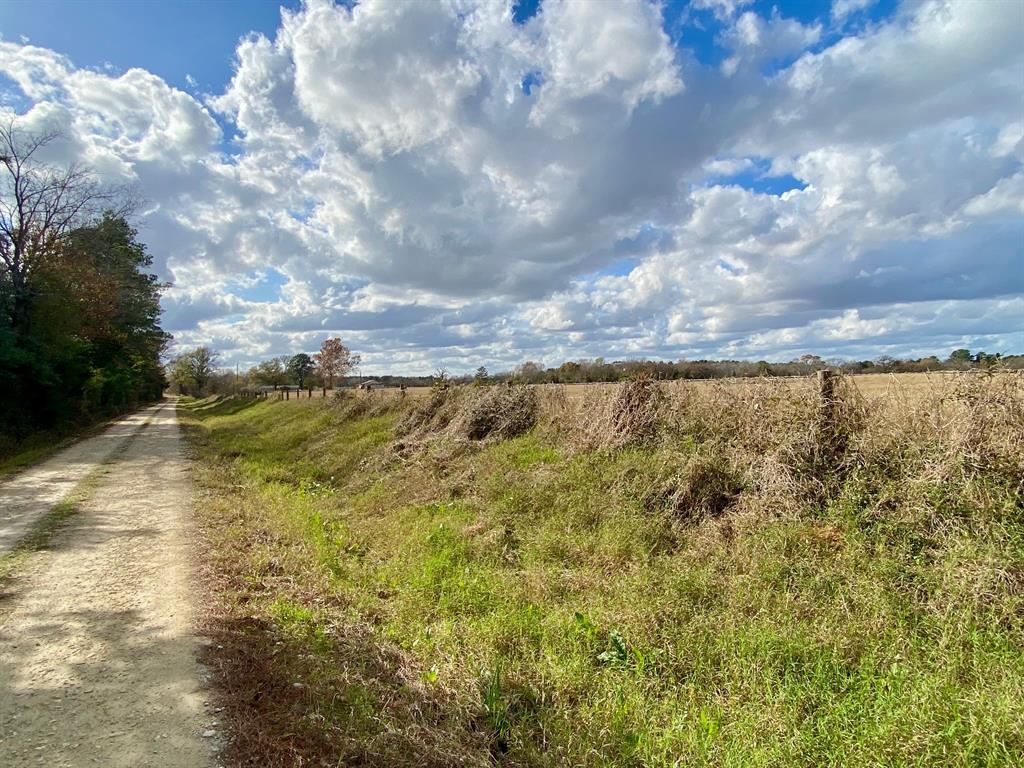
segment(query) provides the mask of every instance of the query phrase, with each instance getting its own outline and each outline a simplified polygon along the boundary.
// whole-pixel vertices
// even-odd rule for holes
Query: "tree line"
[[[558,366],[546,368],[530,360],[510,370],[491,373],[482,365],[472,373],[452,376],[444,368],[427,375],[351,375],[361,360],[336,338],[326,340],[320,352],[312,356],[302,353],[272,357],[240,372],[218,368],[218,354],[203,346],[183,353],[172,360],[169,375],[172,383],[180,392],[192,394],[229,394],[261,387],[333,388],[337,382],[353,387],[371,381],[382,387],[426,387],[440,384],[551,383],[561,384],[617,382],[646,375],[661,380],[805,376],[825,368],[849,374],[868,373],[904,373],[994,368],[1024,369],[1024,356],[957,349],[944,359],[933,356],[914,359],[899,359],[887,356],[861,361],[827,360],[819,356],[808,354],[787,362],[716,360],[689,360],[669,361],[638,359],[606,362],[603,358],[568,361]]]
[[[339,337],[325,339],[319,351],[312,355],[302,352],[291,355],[276,356],[261,362],[244,372],[234,371],[219,367],[220,356],[216,351],[204,346],[183,352],[173,358],[167,368],[172,387],[179,393],[200,396],[212,394],[231,394],[263,387],[277,388],[292,386],[307,390],[315,388],[333,389],[339,378],[344,377],[359,366],[361,358],[342,342]]]
[[[463,382],[485,380],[500,381],[510,380],[528,383],[582,383],[615,382],[643,375],[663,380],[672,380],[775,376],[804,376],[825,368],[849,374],[870,373],[906,373],[1000,367],[1024,370],[1024,356],[957,349],[944,359],[934,356],[912,359],[900,359],[886,355],[870,360],[829,360],[810,353],[786,362],[719,360],[689,360],[667,361],[641,359],[609,362],[601,358],[565,362],[558,366],[545,368],[533,362],[526,362],[509,371],[489,376],[484,368],[459,378]]]
[[[105,187],[83,165],[55,165],[45,160],[49,146],[60,136],[56,132],[26,133],[12,120],[0,126],[0,404],[0,454],[14,449],[26,436],[42,431],[64,432],[161,397],[166,384],[160,358],[169,336],[159,327],[161,282],[150,271],[153,261],[127,218],[131,208],[126,190]]]

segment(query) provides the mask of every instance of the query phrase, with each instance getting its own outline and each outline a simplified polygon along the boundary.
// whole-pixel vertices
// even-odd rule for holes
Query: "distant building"
[[[381,386],[380,382],[376,380],[368,380],[360,383],[357,387],[358,389],[365,390],[371,390],[377,388]]]

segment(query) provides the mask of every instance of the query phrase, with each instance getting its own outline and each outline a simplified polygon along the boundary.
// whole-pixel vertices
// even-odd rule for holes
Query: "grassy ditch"
[[[178,409],[195,449],[214,603],[209,628],[221,649],[213,656],[235,732],[230,758],[251,764],[478,765],[539,766],[1016,765],[1024,756],[1024,399],[1020,378],[967,377],[913,403],[863,401],[841,385],[839,401],[823,411],[812,382],[780,387],[769,381],[664,391],[653,382],[636,382],[580,400],[514,389],[463,388],[409,402],[376,394],[324,402],[194,401]]]

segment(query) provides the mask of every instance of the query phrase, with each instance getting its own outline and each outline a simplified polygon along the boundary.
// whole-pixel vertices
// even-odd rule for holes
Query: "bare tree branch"
[[[43,256],[71,230],[95,219],[108,210],[121,216],[133,209],[134,203],[125,188],[104,185],[88,168],[76,163],[63,167],[48,164],[39,157],[41,150],[61,136],[58,131],[23,132],[13,118],[0,126],[0,265],[0,277],[11,284],[15,325],[28,299],[28,282],[34,259]]]

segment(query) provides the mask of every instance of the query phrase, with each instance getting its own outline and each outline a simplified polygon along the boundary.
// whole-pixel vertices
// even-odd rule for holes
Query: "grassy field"
[[[952,386],[959,374],[948,372],[930,373],[864,374],[848,377],[847,381],[861,394],[870,398],[890,398],[915,399],[940,392]],[[597,390],[613,389],[618,385],[607,383],[592,383],[590,384],[540,385],[546,388],[563,388],[569,397],[577,398],[585,397]],[[707,379],[705,380],[674,381],[663,383],[667,390],[698,386],[742,385],[747,379]],[[429,396],[433,390],[429,387],[407,387],[406,397],[420,398]],[[401,391],[396,387],[383,387],[376,389],[378,393],[396,395]],[[296,393],[291,393],[289,401],[309,399],[309,394],[304,392],[296,398]],[[321,389],[313,389],[312,399],[324,397]],[[780,386],[786,386],[787,379],[776,379]],[[798,387],[801,379],[793,379],[790,383]],[[333,397],[337,389],[327,392],[327,397]]]
[[[179,409],[198,457],[199,514],[209,554],[211,662],[235,733],[230,759],[264,765],[739,766],[878,765],[1014,766],[1024,761],[1024,391],[1019,377],[945,377],[938,388],[865,396],[843,382],[839,401],[822,407],[811,380],[595,388],[571,397],[557,388],[466,388],[401,399],[387,393],[300,402],[194,401]]]

